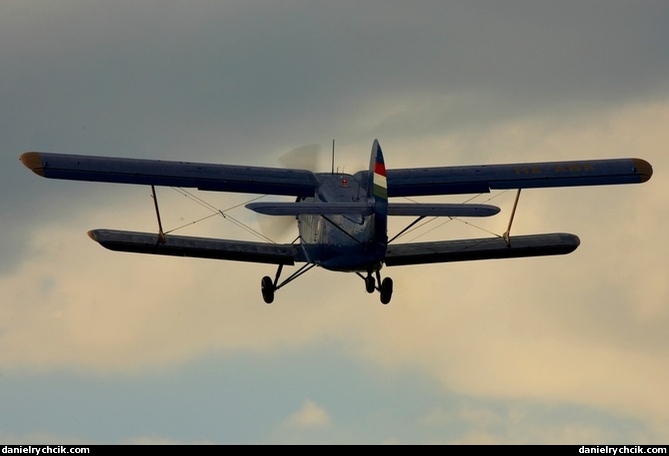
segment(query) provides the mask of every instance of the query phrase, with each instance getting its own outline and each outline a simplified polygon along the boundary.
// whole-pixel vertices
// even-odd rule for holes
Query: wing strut
[[[308,263],[303,265],[294,273],[289,277],[279,284],[278,283],[281,271],[281,267],[284,265],[280,265],[279,269],[276,276],[274,285],[276,291],[296,279],[310,270],[317,265],[314,263]]]
[[[520,196],[521,190],[520,188],[519,188],[515,199],[511,215],[508,226],[506,231],[502,236],[507,246],[507,247],[511,247],[510,242],[510,233],[512,225],[515,215]]]
[[[261,290],[263,298],[266,304],[271,304],[274,300],[274,296],[276,291],[296,279],[316,266],[316,263],[307,263],[303,265],[289,277],[279,284],[280,277],[284,264],[280,262],[274,281],[268,276],[263,277],[261,281]]]
[[[161,218],[159,210],[158,202],[156,193],[154,185],[151,185],[152,193],[152,197],[154,201],[154,205],[156,213],[159,228],[157,244],[166,244],[166,239],[165,234],[163,230]]]

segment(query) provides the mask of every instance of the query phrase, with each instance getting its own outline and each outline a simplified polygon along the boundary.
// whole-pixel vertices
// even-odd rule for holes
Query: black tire
[[[393,290],[393,282],[391,278],[387,277],[382,282],[380,288],[380,299],[382,304],[386,305],[391,301]]]
[[[370,275],[365,278],[365,284],[367,293],[373,293],[376,289],[376,282],[374,277]]]
[[[274,291],[275,293],[274,285],[272,279],[268,276],[264,276],[261,282],[261,289],[263,298],[266,304],[271,304],[274,300]]]

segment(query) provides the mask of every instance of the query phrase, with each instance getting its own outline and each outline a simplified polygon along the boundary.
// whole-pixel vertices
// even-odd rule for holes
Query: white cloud
[[[78,437],[58,435],[46,432],[33,432],[25,434],[18,434],[4,431],[0,431],[0,438],[4,445],[26,445],[30,444],[35,445],[52,445],[57,442],[58,444],[67,445],[78,445],[83,446],[93,444],[89,441],[85,441]]]
[[[311,400],[306,399],[299,410],[288,417],[286,421],[286,425],[293,428],[304,429],[324,428],[330,424],[331,420],[329,415],[326,410]]]
[[[125,445],[149,445],[153,446],[158,445],[214,445],[217,443],[205,440],[199,441],[185,442],[165,437],[155,436],[142,436],[128,439],[118,444]]]

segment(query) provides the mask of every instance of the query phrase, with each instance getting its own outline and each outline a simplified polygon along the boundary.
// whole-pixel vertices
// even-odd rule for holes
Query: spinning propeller
[[[277,160],[282,167],[294,169],[303,169],[315,172],[318,171],[321,157],[321,147],[316,144],[311,144],[298,147],[288,151],[279,156]],[[261,232],[270,239],[277,241],[287,238],[294,230],[296,221],[294,216],[259,216],[258,221]]]

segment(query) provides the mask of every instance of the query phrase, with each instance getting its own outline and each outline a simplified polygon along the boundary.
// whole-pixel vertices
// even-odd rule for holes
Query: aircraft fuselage
[[[379,269],[386,254],[387,235],[385,230],[386,220],[377,220],[382,214],[363,215],[357,214],[333,215],[301,215],[297,217],[301,244],[308,261],[329,270],[356,272],[371,272]],[[322,173],[317,175],[320,183],[316,196],[300,200],[307,202],[363,202],[370,199],[366,173],[359,173],[355,175]]]

